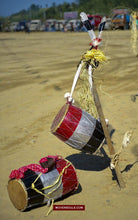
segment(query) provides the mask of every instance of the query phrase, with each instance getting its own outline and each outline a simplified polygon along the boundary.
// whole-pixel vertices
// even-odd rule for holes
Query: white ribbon
[[[92,91],[93,85],[92,78],[92,74],[93,70],[91,65],[89,65],[88,70],[89,81],[90,87],[91,93]]]
[[[73,84],[72,83],[71,93],[69,93],[67,92],[64,96],[64,98],[67,98],[69,102],[74,102],[73,98],[72,98],[77,82],[81,71],[82,65],[82,61],[79,65],[79,66],[74,77]]]
[[[73,94],[73,93],[77,83],[81,70],[82,66],[82,61],[79,65],[79,66],[76,72],[72,86],[71,93],[70,92],[72,98]]]

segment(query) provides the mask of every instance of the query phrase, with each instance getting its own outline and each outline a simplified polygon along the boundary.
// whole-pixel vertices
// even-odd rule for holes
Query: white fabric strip
[[[71,93],[70,92],[70,97],[74,96],[73,95],[73,93],[77,83],[81,70],[82,66],[82,61],[79,65],[79,66],[76,72],[72,86]]]
[[[92,67],[93,66],[89,65],[88,70],[89,81],[91,93],[92,91],[93,85],[92,78],[92,74],[93,72]]]
[[[59,175],[59,171],[58,173],[57,169],[55,169],[45,174],[42,174],[40,177],[41,180],[43,184],[43,187],[46,187],[51,185],[55,183],[55,181],[58,179]],[[61,197],[63,193],[63,187],[62,180],[61,178],[61,182],[56,184],[56,185],[53,186],[48,189],[45,189],[44,192],[47,196],[51,198],[56,199]],[[49,199],[45,197],[43,203],[46,203]],[[52,190],[56,189],[55,191]],[[59,183],[59,187],[58,185]],[[57,189],[56,188],[57,186]],[[53,193],[50,193],[51,192]],[[51,194],[48,194],[49,193]]]
[[[92,41],[97,38],[96,37],[96,36],[93,30],[88,30],[88,33]]]
[[[96,119],[91,116],[91,115],[86,112],[82,110],[82,116],[74,132],[70,138],[66,141],[64,142],[74,148],[78,149],[79,150],[80,150],[87,144],[89,140],[92,136],[96,126]]]

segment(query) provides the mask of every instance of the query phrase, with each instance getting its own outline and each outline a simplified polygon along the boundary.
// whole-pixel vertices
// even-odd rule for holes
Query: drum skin
[[[25,174],[25,177],[20,179],[13,179],[9,180],[8,185],[8,192],[10,199],[13,204],[18,210],[23,211],[33,206],[37,206],[38,204],[42,204],[44,199],[44,196],[40,194],[35,192],[31,187],[31,184],[34,182],[38,175],[34,172],[30,170],[27,170]],[[36,183],[38,189],[42,189],[43,187],[43,185],[40,179],[38,179]]]
[[[102,127],[100,122],[94,118],[89,114],[85,111],[69,103],[66,103],[61,109],[58,113],[53,122],[51,126],[51,132],[61,140],[63,141],[70,146],[76,149],[87,152],[92,153],[96,152],[96,151],[101,145],[105,138]]]

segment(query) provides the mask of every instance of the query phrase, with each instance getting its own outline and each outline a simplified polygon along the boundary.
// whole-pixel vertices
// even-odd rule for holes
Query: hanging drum
[[[82,151],[92,153],[96,152],[99,147],[101,146],[104,141],[105,138],[102,127],[100,122],[94,118],[89,114],[83,110],[77,107],[76,107],[69,103],[66,103],[61,109],[56,116],[52,124],[51,128],[51,132],[61,140],[72,147]]]
[[[13,204],[18,210],[23,211],[29,208],[47,203],[52,200],[55,200],[63,196],[76,190],[78,186],[78,182],[76,172],[74,166],[68,161],[58,156],[53,158],[49,156],[40,160],[40,165],[35,164],[20,168],[17,170],[12,171],[10,175],[10,179],[8,183],[8,192],[10,199]]]

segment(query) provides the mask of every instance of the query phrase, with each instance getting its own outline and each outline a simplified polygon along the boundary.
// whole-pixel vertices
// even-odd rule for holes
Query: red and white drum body
[[[40,177],[40,179],[43,185],[43,188],[47,187],[54,184],[55,182],[59,177],[59,173],[57,169],[55,169],[50,172],[46,174],[42,174]],[[62,197],[63,193],[63,184],[61,180],[59,185],[59,183],[58,183],[55,185],[51,187],[49,188],[51,189],[46,189],[44,190],[44,194],[48,195],[49,194],[50,198],[53,198],[55,200]],[[49,200],[49,198],[45,197],[44,198],[43,203],[47,203]],[[53,193],[51,193],[49,192],[53,191]],[[55,190],[56,188],[58,189],[56,190]],[[58,188],[56,187],[58,186]],[[38,174],[39,176],[39,173]]]
[[[62,197],[62,196],[67,194],[77,189],[78,185],[78,182],[76,172],[74,167],[71,163],[70,166],[66,168],[65,173],[64,171],[62,177],[59,176],[63,169],[67,166],[68,162],[67,160],[61,159],[56,162],[56,169],[52,170],[53,171],[46,173],[48,174],[42,174],[40,177],[40,179],[43,184],[43,188],[50,186],[52,186],[48,189],[44,189],[44,194],[50,196],[50,198],[54,199],[55,200]],[[49,199],[45,197],[43,202],[45,203],[48,202]],[[58,178],[59,178],[59,182],[58,180],[57,184],[54,184]]]
[[[27,170],[25,173],[24,178],[18,179],[10,179],[8,183],[8,192],[10,199],[11,200],[13,204],[18,210],[23,211],[29,208],[44,204],[53,199],[55,200],[62,197],[63,196],[74,191],[78,188],[78,181],[75,169],[73,165],[68,161],[62,158],[55,161],[55,167],[50,171],[46,173],[42,173],[39,177],[40,172],[35,172],[31,170]],[[35,188],[31,188],[33,183],[34,183]]]
[[[94,118],[89,114],[83,110],[74,106],[70,104],[65,104],[61,109],[55,118],[52,124],[51,128],[51,132],[67,144],[79,150],[88,152],[93,153],[101,146],[101,144],[104,140],[104,135],[102,127],[100,122]]]

